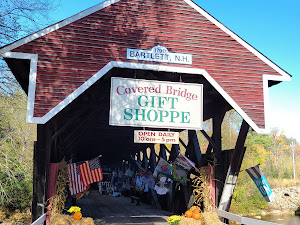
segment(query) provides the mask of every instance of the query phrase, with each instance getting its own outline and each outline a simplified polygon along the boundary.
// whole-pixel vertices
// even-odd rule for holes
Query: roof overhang
[[[186,68],[182,67],[158,65],[152,64],[134,63],[114,61],[110,62],[101,69],[66,98],[62,101],[46,114],[42,117],[34,117],[34,106],[36,82],[38,54],[31,54],[11,52],[3,53],[3,57],[7,59],[11,58],[16,59],[30,60],[29,81],[28,93],[27,116],[26,122],[31,123],[44,124],[52,118],[80,95],[113,68],[122,68],[135,69],[159,71],[190,74],[203,76],[223,97],[230,105],[234,109],[238,112],[241,117],[258,133],[264,133],[269,132],[268,118],[269,108],[269,94],[268,89],[270,80],[279,82],[284,81],[290,81],[290,76],[278,76],[266,74],[263,74],[264,109],[265,111],[265,129],[259,128],[245,112],[224,90],[209,74],[206,70],[195,68]]]

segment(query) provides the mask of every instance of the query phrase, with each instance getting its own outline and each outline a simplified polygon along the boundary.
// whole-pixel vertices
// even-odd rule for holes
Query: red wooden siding
[[[193,65],[175,65],[186,67],[205,69],[260,128],[264,128],[264,102],[263,97],[262,74],[280,75],[279,74],[227,34],[182,0],[163,0],[157,1],[151,0],[147,1],[125,0],[116,3],[68,25],[24,45],[14,50],[19,52],[34,53],[39,54],[34,115],[36,117],[42,117],[110,61],[119,61],[138,62],[133,60],[126,60],[126,48],[150,49],[158,44],[166,47],[169,51],[181,53],[189,53],[193,55]],[[164,63],[160,63],[164,65],[171,65]]]

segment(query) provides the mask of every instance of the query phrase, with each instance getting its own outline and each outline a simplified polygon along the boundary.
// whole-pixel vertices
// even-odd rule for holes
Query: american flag
[[[80,172],[80,177],[85,187],[92,183],[100,181],[103,179],[103,176],[100,161],[99,157],[97,157],[93,159],[85,162],[78,167]]]
[[[70,194],[73,195],[74,195],[81,192],[85,191],[87,187],[87,185],[83,185],[83,184],[80,178],[79,168],[78,167],[85,162],[78,162],[80,163],[76,163],[68,164],[69,180],[69,186]]]

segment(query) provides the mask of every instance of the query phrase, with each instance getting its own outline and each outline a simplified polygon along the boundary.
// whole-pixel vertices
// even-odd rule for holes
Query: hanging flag
[[[97,182],[102,180],[103,178],[102,170],[99,157],[97,157],[93,159],[85,162],[81,165],[79,166],[80,176],[81,179],[85,187],[92,183]]]
[[[258,165],[245,169],[246,171],[252,179],[261,193],[264,198],[267,202],[272,202],[274,199],[274,194],[271,189],[259,166],[260,165]]]
[[[131,170],[127,168],[125,170],[125,176],[132,177],[134,177],[134,172]]]
[[[80,193],[86,190],[87,187],[83,184],[80,178],[80,173],[78,167],[80,165],[84,163],[85,162],[78,162],[80,163],[76,163],[68,164],[69,180],[69,186],[70,194],[72,195],[76,195],[74,194]]]
[[[154,171],[153,176],[156,177],[157,177],[158,173],[162,173],[167,175],[171,175],[172,170],[172,166],[166,161],[162,158],[161,157]]]
[[[177,165],[173,164],[172,167],[172,172],[173,178],[175,181],[179,181],[181,183],[186,184],[187,180],[188,171],[183,169],[183,168]]]
[[[190,160],[185,156],[183,154],[179,153],[179,154],[173,163],[174,164],[181,167],[186,170],[188,171],[193,167],[195,167],[195,163]]]

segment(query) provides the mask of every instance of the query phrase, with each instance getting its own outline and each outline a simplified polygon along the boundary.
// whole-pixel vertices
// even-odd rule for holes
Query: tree
[[[19,39],[39,29],[44,26],[48,25],[51,21],[48,16],[48,13],[56,7],[54,3],[55,0],[0,0],[0,47],[10,43]],[[19,88],[19,86],[6,65],[1,58],[0,65],[0,91],[5,93],[12,94],[16,88]]]
[[[33,142],[36,138],[36,126],[32,124],[26,124],[25,120],[26,114],[26,95],[23,93],[17,90],[18,93],[11,95],[0,94],[0,171],[0,208],[12,211],[17,209],[22,210],[27,208],[30,206],[32,191],[31,185],[32,183],[32,162]]]

